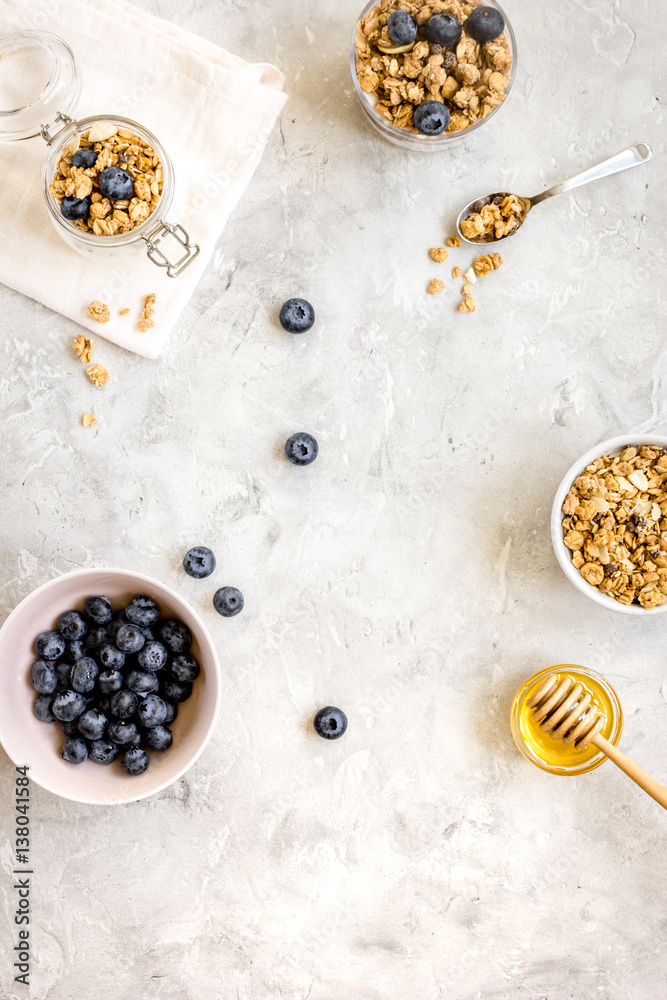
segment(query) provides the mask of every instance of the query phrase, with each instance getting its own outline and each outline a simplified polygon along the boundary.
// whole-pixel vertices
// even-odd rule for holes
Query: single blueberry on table
[[[462,27],[459,21],[454,17],[448,14],[438,13],[429,18],[424,27],[424,32],[427,40],[433,44],[438,44],[442,46],[452,46],[457,44],[460,39],[462,32]]]
[[[173,680],[168,680],[161,686],[161,691],[163,696],[163,700],[174,703],[180,703],[188,699],[192,693],[192,684],[180,684]]]
[[[127,746],[140,743],[140,734],[136,724],[132,721],[118,721],[111,722],[108,728],[108,737],[120,746]]]
[[[87,747],[85,742],[81,737],[67,736],[63,743],[61,755],[64,760],[73,764],[81,764],[87,759],[88,753]]]
[[[132,198],[134,191],[134,183],[131,176],[119,166],[109,166],[104,169],[99,176],[99,190],[103,197],[112,200],[124,200]]]
[[[194,681],[200,673],[200,666],[197,660],[189,654],[181,654],[173,659],[170,665],[170,670],[173,677],[178,683],[186,683]]]
[[[160,617],[160,609],[156,602],[146,595],[142,594],[138,594],[127,606],[124,611],[127,621],[139,626],[150,626],[156,623]]]
[[[415,108],[413,120],[415,127],[421,133],[428,136],[434,136],[443,133],[449,125],[450,121],[450,113],[447,107],[441,101],[426,101]]]
[[[103,671],[98,675],[97,682],[99,691],[103,694],[112,694],[121,689],[124,682],[123,675],[119,670],[111,668]]]
[[[104,645],[111,641],[107,628],[104,626],[97,626],[90,629],[86,637],[85,645],[88,652],[94,652],[98,650]]]
[[[86,700],[83,694],[72,690],[66,690],[56,694],[53,700],[52,711],[55,717],[60,721],[71,721],[77,718],[85,711],[87,704]]]
[[[47,723],[52,723],[56,721],[56,717],[53,713],[52,708],[54,697],[50,694],[40,694],[37,698],[34,704],[34,713],[40,722]]]
[[[166,713],[165,717],[164,724],[168,726],[174,721],[178,713],[178,709],[176,704],[163,698],[165,705],[166,709]]]
[[[315,438],[310,434],[306,432],[297,432],[288,439],[285,445],[285,453],[288,460],[293,464],[300,466],[305,466],[311,464],[316,458],[318,454],[318,444]]]
[[[281,308],[279,316],[280,323],[286,331],[295,334],[300,334],[306,332],[311,329],[315,321],[315,315],[313,307],[307,300],[300,298],[293,298],[286,301]]]
[[[173,735],[170,729],[163,725],[158,725],[148,729],[145,735],[145,741],[150,748],[157,751],[164,751],[170,748],[173,742]]]
[[[158,679],[154,673],[149,671],[132,670],[127,674],[125,682],[128,689],[136,694],[141,695],[147,694],[157,690],[159,684]]]
[[[78,719],[67,721],[60,721],[59,725],[61,729],[66,736],[72,736],[79,737],[80,735],[78,727]]]
[[[112,763],[118,755],[119,751],[116,743],[108,739],[101,739],[91,742],[89,748],[89,758],[94,762],[107,765]]]
[[[108,642],[99,650],[98,657],[100,664],[106,669],[121,669],[125,662],[125,654],[114,645]]]
[[[152,694],[148,694],[141,702],[138,706],[136,714],[139,722],[144,727],[149,728],[163,724],[165,720],[167,712],[165,702],[158,695]]]
[[[213,597],[213,604],[217,612],[224,617],[232,617],[238,614],[243,610],[244,604],[244,598],[242,592],[236,588],[229,586],[225,586],[216,591]]]
[[[118,649],[125,653],[136,653],[145,645],[146,639],[141,629],[136,625],[130,623],[121,625],[116,635],[115,644]]]
[[[97,159],[97,153],[92,149],[79,149],[73,154],[71,162],[73,166],[83,169],[89,169],[95,166]]]
[[[138,652],[137,661],[139,665],[143,670],[156,671],[161,670],[166,664],[168,657],[167,649],[159,642],[155,640],[151,640],[146,642],[145,646]]]
[[[339,738],[346,732],[348,721],[344,712],[338,708],[331,706],[327,706],[319,711],[314,718],[314,727],[316,732],[325,739],[331,740]]]
[[[57,631],[48,631],[38,635],[35,641],[35,650],[39,658],[43,660],[51,661],[59,659],[65,653],[66,645],[65,640]]]
[[[64,657],[66,661],[72,664],[86,655],[87,645],[81,639],[71,641],[67,641]]]
[[[78,727],[81,734],[87,739],[92,740],[96,740],[100,739],[104,736],[108,721],[105,715],[96,708],[88,708],[80,717],[78,721]]]
[[[73,690],[83,694],[87,694],[93,690],[99,671],[97,664],[91,657],[84,657],[76,662],[72,668],[71,675],[71,686]]]
[[[478,44],[493,40],[501,35],[504,30],[505,24],[503,16],[495,7],[485,6],[474,9],[465,22],[466,31]]]
[[[40,694],[44,695],[53,693],[56,689],[57,683],[57,672],[52,664],[42,660],[38,660],[33,665],[31,669],[31,681],[34,689]]]
[[[418,28],[417,22],[413,16],[404,10],[395,10],[389,17],[387,24],[387,28],[391,41],[396,45],[402,46],[412,44],[416,39]]]
[[[178,620],[174,619],[169,619],[160,623],[157,630],[161,642],[166,646],[168,650],[175,654],[184,653],[188,651],[192,642],[192,634],[185,624]]]
[[[193,578],[200,579],[210,576],[216,568],[216,561],[215,556],[211,549],[204,546],[197,546],[190,549],[183,558],[183,566],[186,573]]]
[[[109,622],[113,619],[113,609],[109,600],[103,596],[94,596],[87,599],[84,603],[84,611],[87,617],[93,622],[99,625],[105,624]]]
[[[77,611],[72,610],[62,613],[58,619],[57,626],[58,632],[67,640],[71,641],[80,639],[85,635],[88,630],[88,626],[83,616]]]
[[[138,704],[138,698],[135,692],[123,688],[112,696],[110,704],[112,716],[117,719],[126,719],[132,716],[136,709]]]
[[[148,753],[138,747],[131,747],[123,756],[121,761],[123,769],[129,774],[133,776],[137,776],[145,772],[150,763],[150,757]]]
[[[91,205],[91,201],[89,197],[79,199],[69,196],[63,198],[60,204],[61,215],[69,221],[75,221],[85,218],[89,215]]]

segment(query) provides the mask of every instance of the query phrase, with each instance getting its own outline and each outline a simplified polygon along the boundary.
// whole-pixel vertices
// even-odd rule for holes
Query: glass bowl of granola
[[[364,114],[373,127],[388,140],[401,147],[426,151],[440,150],[478,129],[498,111],[510,92],[516,72],[516,40],[509,20],[496,0],[470,0],[371,0],[361,13],[351,43],[350,62],[352,78]],[[471,32],[480,39],[495,32],[479,22],[487,15],[501,33],[486,41],[476,41]],[[475,25],[466,29],[466,21],[474,13]]]
[[[667,611],[667,436],[631,434],[607,440],[586,452],[566,473],[555,495],[551,516],[551,534],[555,555],[565,575],[577,589],[602,607],[629,615],[653,615]]]

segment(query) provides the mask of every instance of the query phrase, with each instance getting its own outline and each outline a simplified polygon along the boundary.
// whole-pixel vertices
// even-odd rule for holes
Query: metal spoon
[[[474,213],[480,212],[482,208],[497,199],[502,199],[508,196],[509,192],[499,192],[476,199],[466,206],[458,216],[456,226],[459,236],[467,243],[474,245],[498,243],[508,239],[521,228],[530,210],[536,205],[552,197],[572,190],[593,181],[627,169],[648,161],[652,155],[652,149],[648,144],[641,142],[553,187],[532,198],[525,198],[514,196],[522,205],[523,211],[519,217],[519,223],[510,234],[497,238],[492,234],[482,235],[473,239],[465,237],[461,230],[461,222]]]

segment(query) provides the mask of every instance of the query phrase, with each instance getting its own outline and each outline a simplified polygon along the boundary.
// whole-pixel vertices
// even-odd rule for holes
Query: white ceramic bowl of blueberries
[[[29,765],[29,777],[44,788],[69,800],[93,804],[119,804],[145,798],[167,787],[183,775],[204,750],[214,728],[220,701],[220,670],[214,645],[200,617],[170,588],[146,576],[123,570],[84,569],[59,577],[36,589],[17,606],[0,630],[0,742],[17,766]]]

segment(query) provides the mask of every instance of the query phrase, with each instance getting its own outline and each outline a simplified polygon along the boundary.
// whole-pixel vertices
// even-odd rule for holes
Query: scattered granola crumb
[[[82,418],[82,423],[84,427],[88,427],[93,426],[97,423],[97,420],[93,413],[87,411]]]
[[[131,310],[128,307],[124,308],[119,311],[119,315],[123,316],[129,314]]]
[[[109,380],[109,374],[106,368],[98,364],[95,364],[86,370],[86,374],[93,385],[98,386],[105,386]]]
[[[446,261],[449,255],[447,249],[440,247],[442,248],[430,248],[429,253],[430,257],[435,261],[439,263],[442,263]]]
[[[439,279],[433,279],[429,284],[427,288],[427,292],[432,295],[436,295],[442,292],[445,286],[443,281]]]
[[[466,282],[470,284],[474,284],[476,282],[477,278],[473,267],[469,267],[467,271],[464,272],[463,277]]]
[[[465,285],[464,283],[462,290],[462,294],[465,296],[470,296],[472,292],[472,289],[470,284],[466,283]]]
[[[476,302],[473,297],[468,296],[462,300],[459,305],[459,311],[463,313],[474,312],[476,307]]]
[[[503,259],[498,252],[481,256],[475,259],[474,264],[474,268],[478,275],[483,276],[491,272],[500,268],[503,263]]]
[[[462,270],[459,266],[455,266],[452,271],[452,277],[456,279],[460,278],[462,274]]]
[[[110,312],[108,306],[103,303],[99,300],[94,300],[88,308],[88,316],[101,324],[108,322],[110,318]]]
[[[84,365],[91,362],[93,342],[92,339],[87,338],[80,333],[73,341],[71,346]]]
[[[461,242],[460,238],[458,234],[453,236],[447,237],[446,242],[447,247],[461,247]]]
[[[138,328],[141,332],[145,332],[156,325],[152,318],[154,314],[154,306],[156,299],[156,293],[150,293],[145,299],[142,316],[138,324]]]

